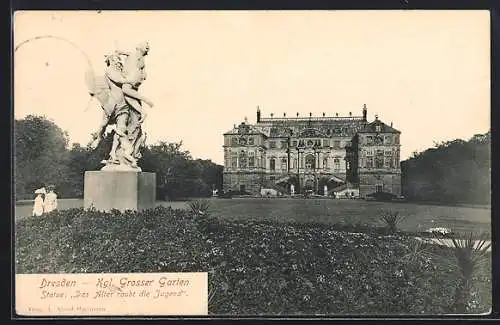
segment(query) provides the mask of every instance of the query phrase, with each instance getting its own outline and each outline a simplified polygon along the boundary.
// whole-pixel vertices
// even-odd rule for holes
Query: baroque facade
[[[335,116],[309,117],[288,117],[261,117],[261,110],[257,108],[257,119],[255,124],[243,122],[224,134],[224,159],[223,188],[224,192],[238,192],[258,195],[262,189],[272,188],[284,193],[290,193],[292,187],[295,193],[303,193],[307,190],[322,195],[328,194],[345,185],[359,189],[360,198],[375,192],[386,192],[401,196],[400,131],[384,123],[375,116],[375,120],[371,122],[367,121],[367,108],[364,104],[361,116]],[[328,193],[324,192],[326,186]]]

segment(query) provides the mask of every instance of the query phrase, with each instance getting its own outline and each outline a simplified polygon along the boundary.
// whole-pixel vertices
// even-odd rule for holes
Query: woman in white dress
[[[43,214],[44,210],[44,199],[43,197],[45,194],[46,193],[45,188],[41,188],[34,191],[36,192],[34,193],[38,195],[35,197],[32,215],[35,216],[40,216]]]
[[[45,196],[44,205],[44,212],[47,213],[57,209],[57,195],[54,191],[55,189],[56,188],[52,185],[47,188],[48,192]]]

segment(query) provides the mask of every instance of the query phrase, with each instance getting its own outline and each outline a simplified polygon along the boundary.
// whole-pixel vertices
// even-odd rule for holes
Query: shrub
[[[385,212],[382,216],[381,219],[384,223],[387,231],[389,234],[395,234],[398,230],[398,226],[404,219],[405,218],[398,213],[400,212],[395,212],[387,211],[389,212]]]
[[[452,309],[459,313],[464,313],[469,311],[471,303],[474,286],[473,280],[484,270],[484,267],[488,262],[487,256],[490,256],[491,243],[486,240],[486,234],[477,234],[469,232],[459,235],[452,236],[448,234],[436,234],[439,243],[446,246],[445,240],[451,240],[452,244],[452,251],[445,254],[441,260],[454,268],[459,274],[459,280],[456,287]]]
[[[189,201],[188,206],[192,214],[196,216],[203,216],[208,215],[210,214],[211,204],[209,200],[203,199],[196,199],[198,200]]]

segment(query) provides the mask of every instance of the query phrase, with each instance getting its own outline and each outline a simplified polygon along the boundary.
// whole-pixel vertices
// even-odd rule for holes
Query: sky
[[[147,78],[139,90],[154,103],[143,126],[148,135],[148,145],[160,141],[177,142],[182,140],[184,149],[189,150],[194,158],[210,159],[219,164],[223,163],[223,134],[247,117],[249,123],[255,123],[257,105],[265,117],[286,115],[320,116],[325,112],[327,116],[361,115],[363,103],[368,107],[368,120],[374,120],[375,113],[383,121],[401,131],[401,160],[407,159],[413,151],[423,151],[438,142],[456,139],[468,139],[474,134],[487,132],[490,128],[490,24],[488,11],[351,11],[102,11],[60,11],[16,12],[14,19],[14,46],[38,36],[47,35],[54,37],[28,41],[18,48],[14,56],[14,116],[19,119],[31,114],[47,116],[69,134],[70,142],[87,144],[98,127],[102,110],[97,102],[89,99],[84,77],[89,68],[103,75],[104,56],[119,48],[132,51],[140,42],[148,41],[151,49],[146,59]]]

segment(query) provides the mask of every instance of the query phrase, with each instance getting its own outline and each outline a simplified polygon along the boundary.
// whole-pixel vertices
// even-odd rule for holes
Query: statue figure
[[[140,150],[145,144],[146,136],[141,127],[146,115],[142,105],[142,101],[152,107],[153,103],[139,92],[138,88],[146,78],[144,59],[149,50],[149,46],[146,42],[136,47],[136,51],[132,53],[118,51],[105,57],[106,71],[99,84],[99,78],[91,74],[87,76],[90,95],[98,99],[103,110],[103,118],[91,147],[95,148],[104,137],[107,129],[110,125],[114,126],[113,144],[108,159],[101,162],[107,165],[103,169],[125,169],[140,170],[136,161],[141,157]]]

